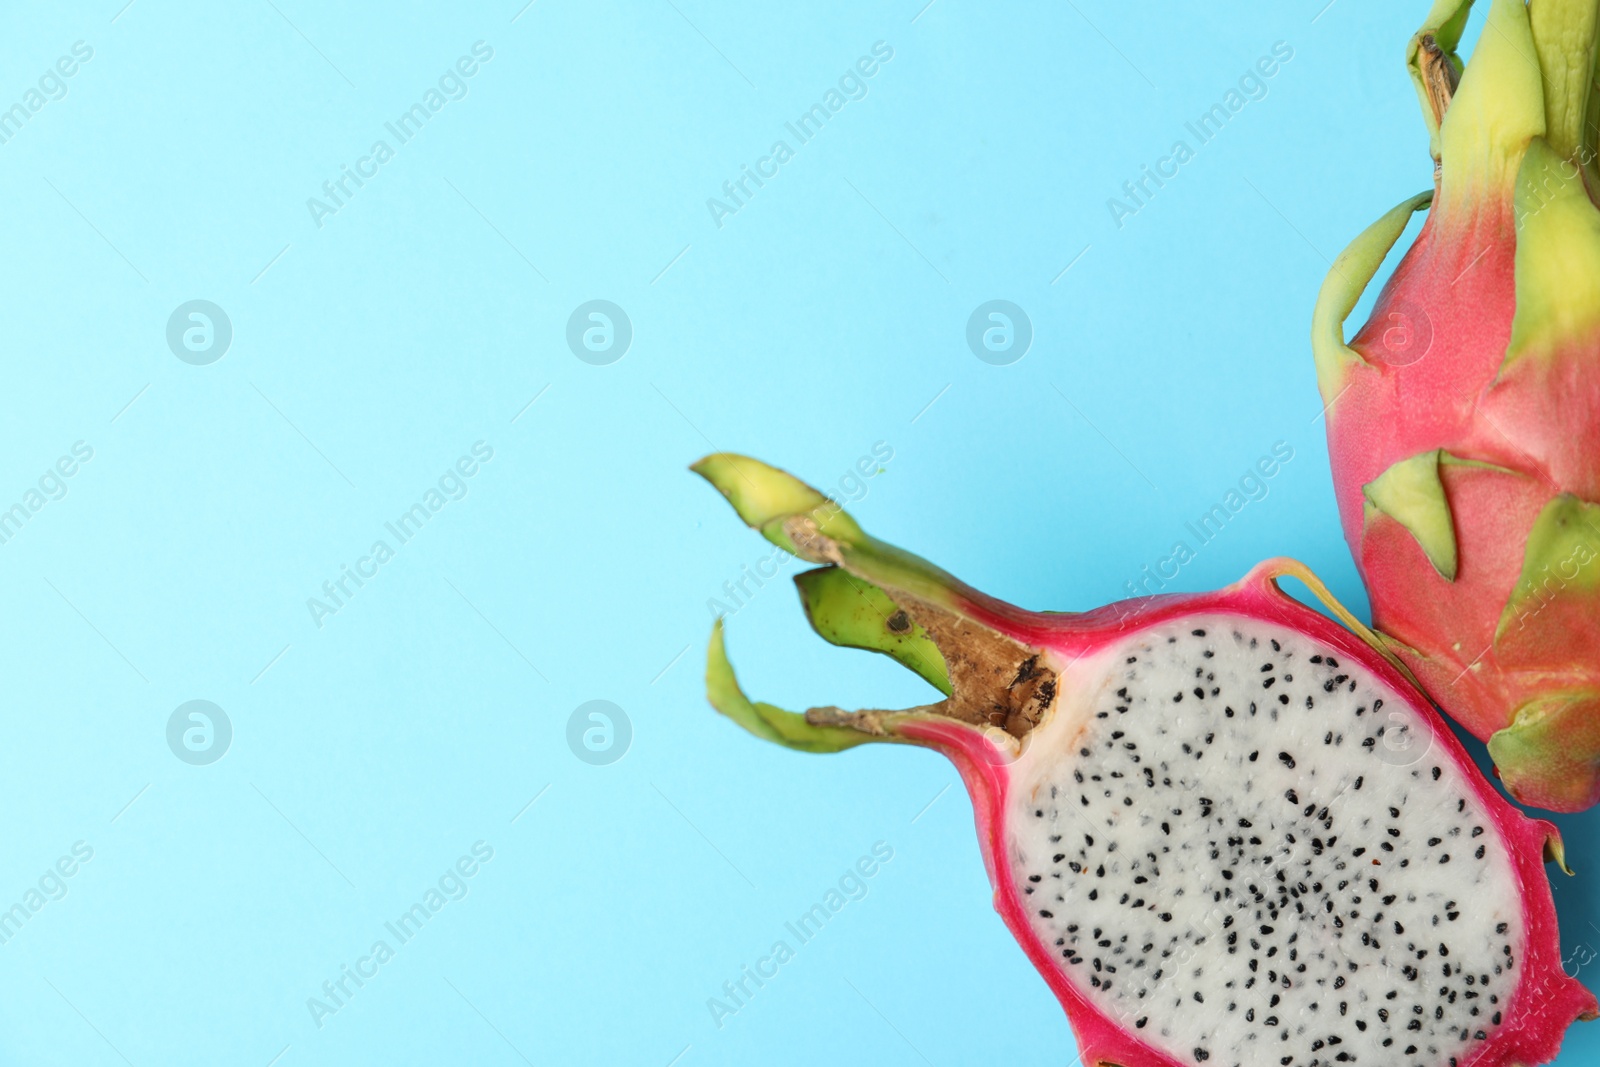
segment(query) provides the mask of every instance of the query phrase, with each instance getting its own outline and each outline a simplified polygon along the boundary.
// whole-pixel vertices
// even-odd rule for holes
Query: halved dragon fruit
[[[1595,1016],[1596,998],[1562,971],[1553,905],[1542,862],[1562,855],[1554,827],[1522,816],[1487,783],[1406,676],[1371,644],[1278,590],[1277,578],[1298,577],[1359,633],[1366,634],[1300,563],[1272,559],[1220,593],[1148,597],[1077,615],[1029,612],[977,592],[919,558],[871,538],[835,503],[783,472],[743,456],[716,454],[692,468],[723,492],[743,519],[775,544],[821,566],[796,578],[811,625],[830,642],[886,653],[942,691],[945,699],[912,709],[851,711],[817,706],[800,715],[747,699],[727,662],[720,622],[711,641],[706,679],[712,705],[756,735],[795,749],[829,753],[876,740],[935,748],[955,763],[970,793],[997,910],[1068,1012],[1085,1063],[1141,1067],[1331,1067],[1341,1064],[1489,1067],[1547,1062],[1571,1020]]]
[[[1375,627],[1448,714],[1488,744],[1498,770],[1516,799],[1555,811],[1577,811],[1600,802],[1600,132],[1600,85],[1595,79],[1600,3],[1595,0],[1494,0],[1469,63],[1455,55],[1472,0],[1437,0],[1410,46],[1409,62],[1430,131],[1436,189],[1401,203],[1361,235],[1335,262],[1317,303],[1312,339],[1344,532],[1370,593]],[[1377,299],[1368,323],[1346,344],[1342,325],[1415,212],[1428,208],[1427,222]]]

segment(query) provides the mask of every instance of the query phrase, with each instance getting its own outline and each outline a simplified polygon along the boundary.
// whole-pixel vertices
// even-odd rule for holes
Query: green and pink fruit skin
[[[1374,624],[1441,708],[1486,742],[1507,788],[1523,803],[1557,811],[1582,811],[1600,801],[1600,213],[1597,209],[1593,88],[1596,0],[1492,0],[1487,24],[1440,123],[1428,105],[1429,61],[1452,64],[1470,0],[1440,0],[1411,46],[1411,65],[1433,136],[1437,190],[1401,204],[1363,234],[1335,263],[1318,303],[1313,336],[1335,486],[1344,531],[1371,599]],[[1368,322],[1345,344],[1342,323],[1410,218],[1432,201],[1424,227],[1381,292]]]
[[[830,641],[887,653],[950,695],[952,679],[931,642],[924,657],[878,640],[857,640],[830,623],[827,595],[883,597],[874,614],[915,602],[928,615],[946,613],[1033,652],[1058,670],[1056,698],[1085,683],[1073,666],[1146,631],[1201,616],[1261,620],[1298,632],[1364,668],[1412,705],[1425,722],[1428,750],[1463,770],[1512,857],[1528,932],[1518,989],[1506,1005],[1506,1021],[1461,1059],[1457,1067],[1508,1067],[1545,1063],[1557,1056],[1565,1030],[1574,1019],[1594,1019],[1600,1010],[1594,995],[1564,970],[1554,903],[1544,869],[1547,858],[1566,866],[1559,832],[1551,823],[1526,817],[1477,772],[1469,755],[1373,634],[1332,598],[1321,581],[1305,565],[1285,558],[1265,560],[1234,584],[1216,592],[1146,596],[1083,612],[1035,612],[982,593],[915,555],[870,537],[836,504],[786,473],[747,457],[724,453],[706,457],[692,468],[718,488],[748,525],[790,552],[825,567],[796,579],[814,628]],[[1194,1067],[1145,1041],[1123,1020],[1105,1012],[1068,978],[1060,962],[1031,925],[1024,896],[1010,865],[1007,817],[1017,753],[998,713],[987,725],[958,721],[928,708],[856,714],[876,716],[872,730],[814,723],[812,717],[748,699],[731,670],[720,620],[713,630],[706,675],[708,695],[716,709],[759,738],[804,752],[833,753],[871,742],[907,744],[938,751],[955,765],[971,798],[981,853],[998,914],[1062,1005],[1077,1038],[1080,1062],[1095,1067]],[[1350,630],[1288,595],[1276,583],[1285,576],[1303,582]],[[854,592],[805,580],[841,576]],[[910,639],[926,640],[919,625]]]

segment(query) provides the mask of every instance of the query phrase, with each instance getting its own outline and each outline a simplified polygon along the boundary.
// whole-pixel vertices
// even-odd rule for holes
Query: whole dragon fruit
[[[1455,56],[1471,0],[1439,0],[1409,47],[1409,64],[1431,133],[1436,189],[1400,204],[1361,235],[1336,261],[1319,298],[1313,325],[1314,351],[1344,532],[1369,591],[1376,629],[1444,709],[1488,745],[1502,779],[1518,800],[1552,810],[1579,811],[1600,800],[1600,217],[1596,162],[1600,85],[1594,80],[1597,0],[1493,0],[1470,63]],[[1346,345],[1342,324],[1414,213],[1431,205],[1426,223],[1377,299],[1370,319]]]
[[[1427,702],[1375,647],[1278,590],[1275,579],[1291,574],[1327,600],[1322,584],[1299,563],[1273,559],[1217,594],[1153,596],[1081,614],[1029,612],[977,592],[923,560],[870,537],[836,504],[783,472],[742,456],[717,454],[694,465],[768,541],[821,567],[795,578],[812,627],[831,643],[885,652],[942,692],[943,700],[901,711],[815,707],[800,715],[747,699],[728,664],[719,621],[708,653],[707,684],[712,705],[755,735],[804,752],[834,752],[873,740],[931,747],[954,761],[970,793],[997,910],[1067,1011],[1085,1064],[1137,1067],[1335,1067],[1345,1064],[1489,1067],[1543,1063],[1554,1056],[1569,1022],[1596,1015],[1596,998],[1562,971],[1552,901],[1541,860],[1561,854],[1553,827],[1524,817],[1484,780]]]

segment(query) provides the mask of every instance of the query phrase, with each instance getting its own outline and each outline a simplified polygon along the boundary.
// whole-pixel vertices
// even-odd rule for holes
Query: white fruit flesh
[[[1472,1053],[1508,1016],[1524,939],[1523,912],[1512,862],[1470,779],[1435,741],[1427,721],[1371,673],[1288,629],[1248,618],[1212,614],[1158,627],[1064,668],[1058,706],[1031,736],[1014,769],[1005,819],[1012,872],[1036,937],[1087,999],[1126,1030],[1181,1062],[1212,1067],[1334,1067],[1345,1064],[1445,1066]]]

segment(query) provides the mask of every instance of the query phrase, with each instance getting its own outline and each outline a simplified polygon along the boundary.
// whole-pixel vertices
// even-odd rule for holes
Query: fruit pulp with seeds
[[[1034,732],[1012,769],[1006,819],[1009,868],[1039,947],[1065,962],[1065,978],[1099,1009],[1182,1062],[1254,1063],[1356,1062],[1435,1063],[1469,1054],[1501,1022],[1522,950],[1515,868],[1459,770],[1448,759],[1429,759],[1426,728],[1398,696],[1358,665],[1342,661],[1295,632],[1244,617],[1191,617],[1136,635],[1069,666],[1068,696]]]

